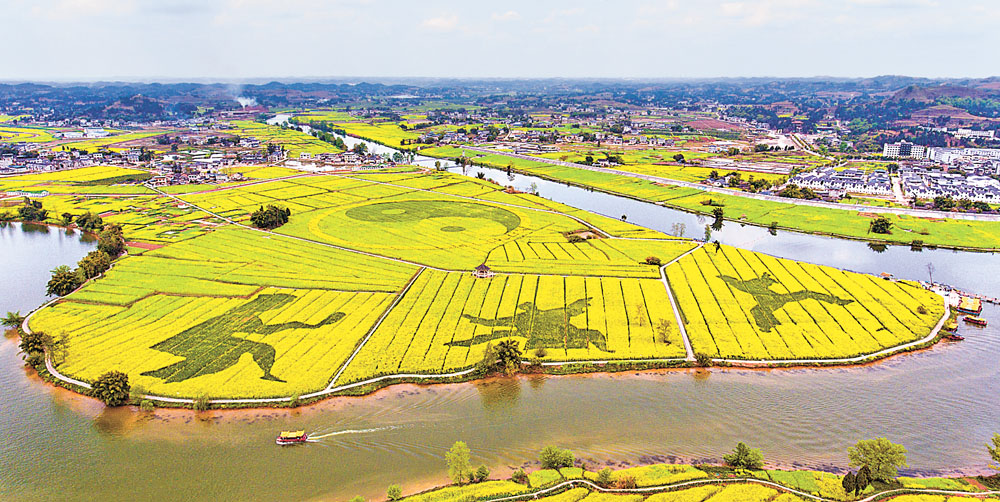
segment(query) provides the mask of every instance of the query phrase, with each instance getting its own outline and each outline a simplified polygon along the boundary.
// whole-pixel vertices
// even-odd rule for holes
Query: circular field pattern
[[[350,219],[372,222],[396,223],[403,222],[413,222],[436,218],[450,218],[457,217],[482,219],[495,222],[504,226],[508,232],[520,225],[520,218],[509,210],[483,204],[449,201],[396,201],[375,203],[352,208],[346,211],[345,215]]]
[[[519,211],[481,203],[451,200],[402,200],[364,203],[350,208],[319,212],[308,222],[309,234],[325,241],[355,249],[372,251],[390,257],[402,258],[443,267],[473,267],[484,261],[491,250],[524,234],[530,227],[528,216]]]

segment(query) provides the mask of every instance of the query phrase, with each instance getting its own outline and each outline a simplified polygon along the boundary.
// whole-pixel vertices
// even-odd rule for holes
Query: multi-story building
[[[884,144],[883,157],[888,158],[899,158],[920,159],[925,157],[926,147],[905,141],[901,141],[896,143],[888,143]]]

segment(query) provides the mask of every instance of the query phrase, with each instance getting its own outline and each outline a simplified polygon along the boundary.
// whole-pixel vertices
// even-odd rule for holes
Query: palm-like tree
[[[6,316],[1,320],[0,319],[0,324],[8,328],[14,329],[20,326],[24,320],[24,316],[21,316],[19,310],[14,312],[7,312]]]
[[[517,342],[511,338],[498,343],[496,347],[497,366],[503,370],[506,374],[512,374],[517,372],[521,365],[522,354]]]

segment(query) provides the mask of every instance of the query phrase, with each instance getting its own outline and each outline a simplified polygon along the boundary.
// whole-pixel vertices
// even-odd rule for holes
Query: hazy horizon
[[[634,80],[738,78],[807,78],[811,75],[847,78],[893,75],[933,78],[984,78],[998,72],[978,56],[984,48],[999,44],[1000,11],[986,0],[942,2],[935,0],[765,0],[680,2],[676,0],[607,2],[600,0],[537,2],[514,0],[495,5],[437,0],[418,3],[390,1],[228,0],[201,2],[190,0],[12,0],[0,5],[0,13],[7,21],[6,39],[18,41],[22,49],[7,54],[0,81],[60,82],[214,80],[236,82],[262,78],[276,80],[452,78],[471,79],[591,79],[624,78]]]

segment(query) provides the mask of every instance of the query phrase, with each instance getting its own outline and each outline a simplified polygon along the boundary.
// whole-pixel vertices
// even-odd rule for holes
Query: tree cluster
[[[817,194],[814,191],[807,187],[800,187],[794,184],[790,184],[777,193],[780,197],[812,200],[818,198]]]
[[[731,467],[743,469],[762,469],[764,462],[762,452],[758,449],[751,449],[744,442],[739,442],[733,452],[723,456],[724,462]]]
[[[291,213],[288,208],[283,208],[272,205],[268,205],[266,208],[262,206],[258,210],[253,212],[250,219],[252,225],[258,228],[269,230],[279,227],[288,222]]]
[[[125,242],[120,225],[106,225],[98,237],[98,249],[89,253],[79,261],[76,269],[72,269],[66,265],[60,265],[51,271],[51,276],[46,286],[46,295],[51,296],[65,296],[78,288],[86,281],[102,274],[110,268],[113,260],[125,251]]]
[[[883,216],[879,216],[871,220],[869,231],[873,233],[884,234],[889,234],[891,229],[892,223],[887,217]]]
[[[44,221],[47,217],[48,211],[44,209],[41,201],[32,200],[26,196],[22,205],[18,209],[18,218],[24,221]]]
[[[93,384],[90,393],[91,396],[100,400],[108,406],[121,406],[128,403],[130,396],[130,386],[127,374],[116,371],[110,371],[100,376]]]

